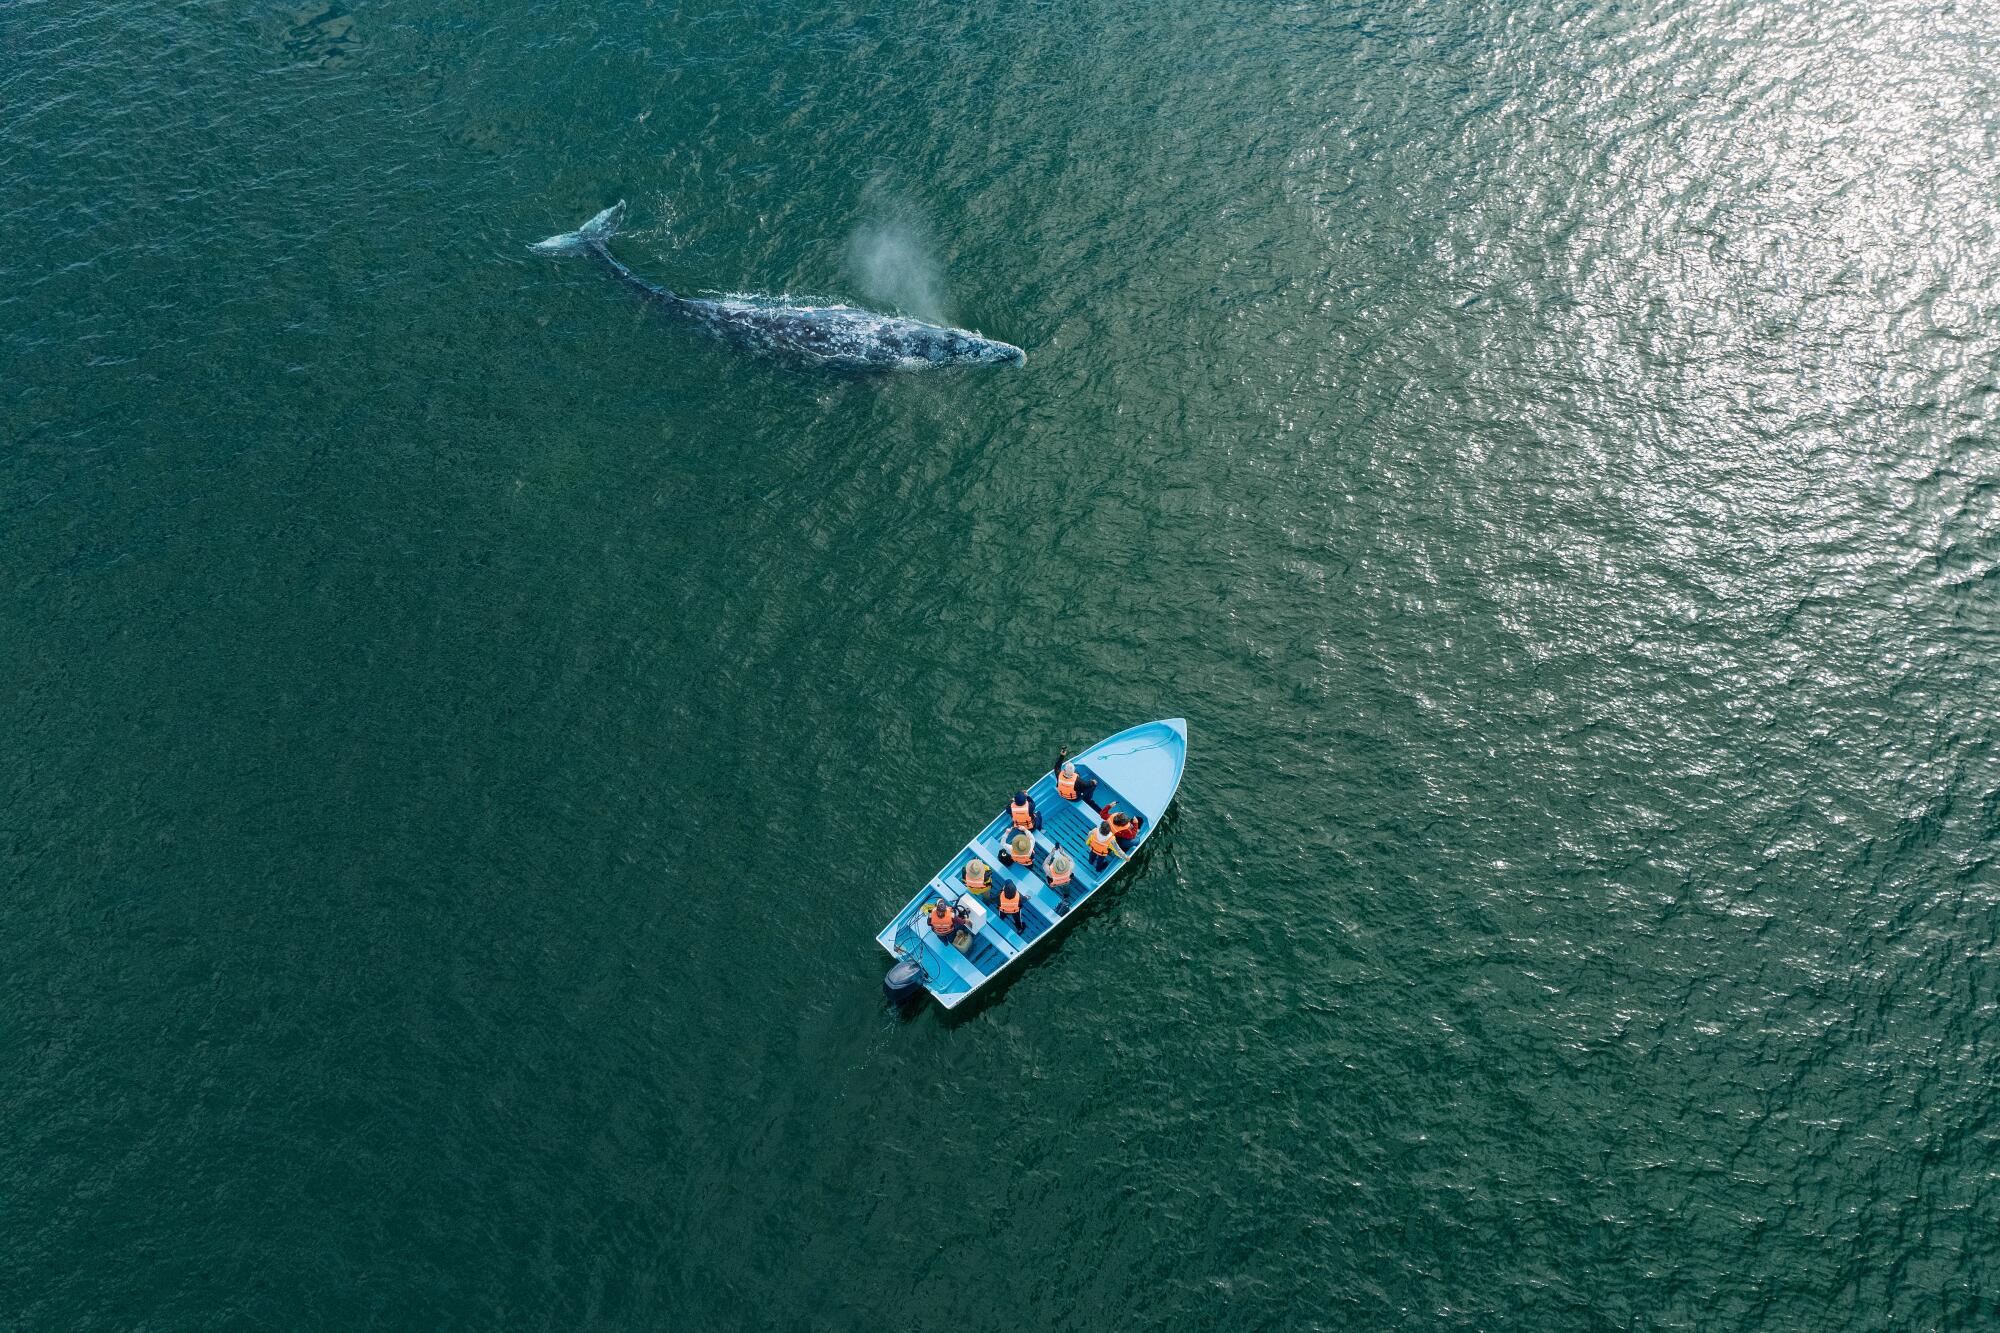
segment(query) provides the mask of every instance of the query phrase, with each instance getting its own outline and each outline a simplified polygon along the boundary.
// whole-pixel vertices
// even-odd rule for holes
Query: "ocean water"
[[[2000,658],[2000,105],[1989,7],[1870,2],[943,5],[12,2],[0,10],[0,1317],[6,1329],[1990,1329],[2000,1308],[1997,1008]],[[885,1010],[873,931],[1053,751],[1166,714],[1191,720],[1181,801],[1133,870],[992,1000],[959,1015]],[[677,291],[817,296],[946,320],[1025,347],[1025,368],[867,378],[804,373],[659,319],[593,266],[526,250],[625,196],[621,259]]]

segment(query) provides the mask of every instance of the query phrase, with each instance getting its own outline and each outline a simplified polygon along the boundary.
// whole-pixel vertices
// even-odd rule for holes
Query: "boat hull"
[[[895,958],[912,962],[923,972],[923,988],[944,1007],[953,1009],[997,982],[1048,939],[1060,922],[1101,890],[1129,861],[1114,856],[1101,873],[1090,866],[1085,839],[1105,808],[1141,816],[1140,834],[1125,848],[1130,857],[1153,835],[1177,792],[1187,757],[1186,720],[1175,718],[1140,724],[1101,741],[1070,760],[1094,787],[1088,799],[1064,800],[1057,792],[1054,770],[1027,788],[1040,818],[1033,866],[1001,865],[997,854],[1013,824],[1004,810],[937,872],[888,922],[876,939]],[[925,916],[933,902],[966,900],[962,869],[975,856],[991,868],[997,885],[1012,884],[1022,895],[1021,929],[997,918],[996,896],[974,900],[985,910],[957,945],[931,931]],[[1045,860],[1058,846],[1076,861],[1074,879],[1061,891],[1049,882]]]

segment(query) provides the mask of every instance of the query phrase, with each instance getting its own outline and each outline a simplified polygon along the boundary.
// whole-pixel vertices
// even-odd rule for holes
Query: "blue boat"
[[[1186,721],[1176,718],[1145,723],[1112,736],[1071,759],[1079,778],[1076,800],[1061,796],[1055,769],[1025,789],[1036,811],[1031,865],[1003,864],[1000,853],[1017,828],[1010,808],[1003,811],[957,853],[892,918],[876,939],[897,961],[883,984],[891,1000],[900,1003],[926,990],[949,1010],[964,1002],[1033,951],[1071,911],[1083,904],[1128,862],[1114,855],[1102,872],[1093,868],[1087,845],[1105,810],[1140,817],[1138,836],[1122,845],[1130,856],[1152,835],[1177,792],[1187,757]],[[1020,929],[1001,919],[998,908],[1001,891],[1011,884],[1020,893]],[[1052,886],[1048,860],[1061,847],[1075,863],[1068,885]],[[988,894],[972,894],[965,880],[966,866],[976,859],[991,870]],[[946,936],[931,926],[931,912],[940,903],[957,910],[957,922]]]

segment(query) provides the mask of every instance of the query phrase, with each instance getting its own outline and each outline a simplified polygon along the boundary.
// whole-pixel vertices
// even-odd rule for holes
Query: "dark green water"
[[[1990,9],[1905,3],[1184,5],[229,4],[15,0],[0,16],[0,1326],[22,1329],[766,1329],[1987,1328],[2000,1310],[1995,675],[1999,666],[2000,110]],[[879,923],[1054,748],[1173,713],[1192,721],[1182,800],[1135,870],[994,1001],[963,1017],[883,1011]],[[523,249],[626,195],[625,260],[682,290],[820,293],[942,316],[1028,348],[1024,370],[842,381],[756,361],[650,316],[597,270]]]

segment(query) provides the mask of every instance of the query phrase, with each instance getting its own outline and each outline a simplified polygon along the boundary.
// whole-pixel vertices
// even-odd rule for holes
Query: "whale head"
[[[1026,358],[1023,349],[1007,343],[960,330],[952,330],[945,339],[940,360],[954,364],[977,365],[1025,364]]]

